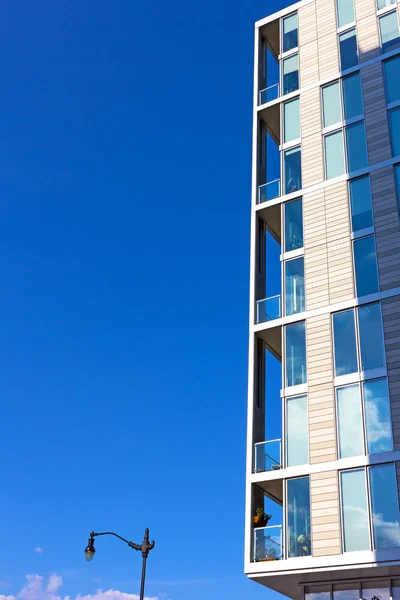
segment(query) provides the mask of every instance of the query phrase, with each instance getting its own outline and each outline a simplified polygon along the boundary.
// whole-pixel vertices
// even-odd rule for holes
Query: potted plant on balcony
[[[255,512],[255,516],[253,516],[253,522],[256,527],[265,527],[271,518],[271,516],[264,512],[263,508],[257,508]]]

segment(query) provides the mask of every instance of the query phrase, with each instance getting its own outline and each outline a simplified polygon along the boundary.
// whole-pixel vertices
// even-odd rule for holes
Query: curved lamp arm
[[[127,540],[114,532],[99,532],[97,533],[93,531],[90,533],[90,537],[93,538],[98,536],[107,535],[111,535],[116,537],[127,544],[131,548],[142,552],[142,556],[147,558],[149,554],[150,550],[154,548],[155,544],[154,540],[151,542],[149,542],[149,530],[150,529],[146,528],[143,542],[140,544],[136,544],[132,542]]]

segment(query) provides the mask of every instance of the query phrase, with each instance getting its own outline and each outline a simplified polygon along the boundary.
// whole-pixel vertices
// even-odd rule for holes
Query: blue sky
[[[91,529],[110,529],[139,542],[147,525],[157,544],[148,562],[147,596],[173,600],[268,598],[273,594],[243,576],[244,489],[248,323],[248,282],[252,96],[253,22],[284,5],[279,2],[205,0],[202,4],[148,0],[57,2],[47,1],[5,5],[0,24],[0,65],[2,85],[0,97],[0,256],[2,323],[0,341],[1,465],[0,594],[15,597],[24,586],[26,573],[39,575],[19,597],[28,600],[92,594],[98,588],[138,593],[141,557],[112,538],[98,540],[95,561],[86,564],[82,553]]]

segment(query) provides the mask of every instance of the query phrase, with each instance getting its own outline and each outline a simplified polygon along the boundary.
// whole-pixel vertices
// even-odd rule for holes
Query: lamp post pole
[[[127,540],[114,532],[103,532],[99,533],[91,532],[85,552],[86,560],[91,561],[93,558],[96,551],[94,545],[94,538],[98,536],[107,535],[112,535],[124,542],[130,547],[138,551],[141,551],[143,560],[142,563],[142,570],[140,594],[140,600],[144,600],[145,577],[146,573],[146,563],[150,550],[154,549],[155,541],[149,541],[149,530],[147,527],[145,530],[143,542],[139,545]]]

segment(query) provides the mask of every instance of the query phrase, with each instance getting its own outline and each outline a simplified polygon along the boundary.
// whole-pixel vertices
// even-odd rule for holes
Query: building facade
[[[399,10],[396,0],[305,0],[255,23],[255,57],[251,239],[250,316],[245,553],[245,571],[249,578],[290,597],[308,600],[400,600],[400,522],[399,511],[400,453],[400,54]]]

